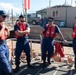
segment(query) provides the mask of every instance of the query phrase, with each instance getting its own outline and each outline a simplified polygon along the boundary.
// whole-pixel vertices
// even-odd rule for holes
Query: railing
[[[31,52],[31,58],[33,58],[33,57],[32,44],[33,42],[40,43],[41,45],[41,40],[39,39],[29,39],[30,46]],[[11,41],[12,49],[12,54],[11,58],[14,56],[14,46],[13,42],[18,40],[15,38],[9,38],[11,39],[7,39]],[[70,46],[71,48],[72,44],[72,41],[69,41],[69,42],[65,44],[63,41],[59,41],[55,40],[57,42],[61,43],[65,46]],[[73,54],[65,54],[67,55],[74,56]],[[11,59],[11,60],[12,60],[13,59]]]

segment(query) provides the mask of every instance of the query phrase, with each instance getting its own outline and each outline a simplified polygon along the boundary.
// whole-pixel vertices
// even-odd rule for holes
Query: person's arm
[[[9,31],[7,26],[6,25],[5,29],[7,33],[7,36],[10,36],[10,31]]]
[[[0,36],[1,38],[4,34],[5,25],[2,24],[0,27]]]
[[[40,35],[43,35],[43,33],[45,30],[43,27],[40,32]]]
[[[19,33],[23,35],[31,33],[30,32],[30,28],[28,27],[27,29],[23,31],[19,31]]]
[[[26,24],[27,29],[23,31],[21,31],[18,29],[17,28],[15,32],[16,34],[16,35],[21,37],[22,36],[26,34],[29,34],[30,33],[30,29],[29,24]]]
[[[40,35],[44,35],[43,34],[46,29],[46,26],[42,27],[40,31]]]
[[[16,35],[20,37],[23,36],[20,32],[20,31],[17,25],[14,26],[14,31]]]
[[[58,35],[59,33],[59,37],[61,37],[61,38],[64,42],[68,42],[64,39],[64,37],[58,26],[56,26],[56,31]]]
[[[61,32],[60,30],[59,35],[64,42],[65,42],[65,40],[63,34]]]

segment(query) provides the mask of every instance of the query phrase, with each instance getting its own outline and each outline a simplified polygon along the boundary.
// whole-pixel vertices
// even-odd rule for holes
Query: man
[[[48,52],[48,64],[52,64],[50,62],[50,57],[53,55],[54,49],[53,43],[56,36],[56,33],[59,33],[60,37],[62,38],[65,43],[66,41],[63,36],[58,26],[54,24],[54,18],[50,17],[48,19],[48,23],[45,27],[45,28],[42,29],[41,34],[42,36],[43,34],[42,47],[42,53],[43,67],[44,67],[46,63],[45,64],[46,60],[46,52]]]
[[[72,40],[73,44],[73,49],[75,57],[75,71],[76,69],[76,16],[75,18],[75,22],[73,27],[73,31],[72,35],[73,41]]]
[[[40,21],[40,26],[45,27],[48,22],[48,19],[46,17],[42,17]]]
[[[23,15],[20,15],[19,18],[19,20],[15,26],[14,25],[15,37],[17,38],[16,49],[15,54],[16,56],[15,61],[16,67],[16,71],[20,70],[19,69],[20,60],[19,62],[20,58],[20,56],[23,49],[26,54],[27,60],[27,65],[28,67],[32,67],[32,65],[30,65],[30,48],[28,38],[28,36],[30,32],[30,27],[28,23],[25,23],[25,19]]]
[[[3,10],[0,10],[0,75],[12,75],[12,71],[9,61],[9,53],[8,46],[6,44],[6,39],[8,35],[9,37],[9,32],[5,25],[3,23],[5,20],[7,16]]]

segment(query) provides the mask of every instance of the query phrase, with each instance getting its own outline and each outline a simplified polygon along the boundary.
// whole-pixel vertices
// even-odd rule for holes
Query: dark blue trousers
[[[74,38],[73,41],[73,49],[75,57],[75,64],[76,62],[76,38]]]
[[[20,62],[20,56],[23,50],[24,50],[24,51],[26,54],[27,59],[27,63],[30,63],[30,48],[29,43],[28,41],[25,45],[24,42],[19,42],[17,41],[16,45],[15,56],[16,54],[15,62],[16,66],[19,66]]]
[[[46,52],[48,52],[48,59],[50,59],[50,58],[53,54],[54,49],[53,46],[52,42],[54,42],[50,39],[48,39],[44,38],[42,42],[42,60],[46,60]]]
[[[12,69],[10,65],[9,58],[9,50],[7,45],[5,44],[1,45],[0,46],[0,75],[7,75],[12,72]]]

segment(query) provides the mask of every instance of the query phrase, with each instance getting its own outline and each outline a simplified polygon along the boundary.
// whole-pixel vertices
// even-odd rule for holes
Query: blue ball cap
[[[0,10],[0,14],[1,16],[5,16],[8,17],[8,15],[4,12],[6,11]]]

